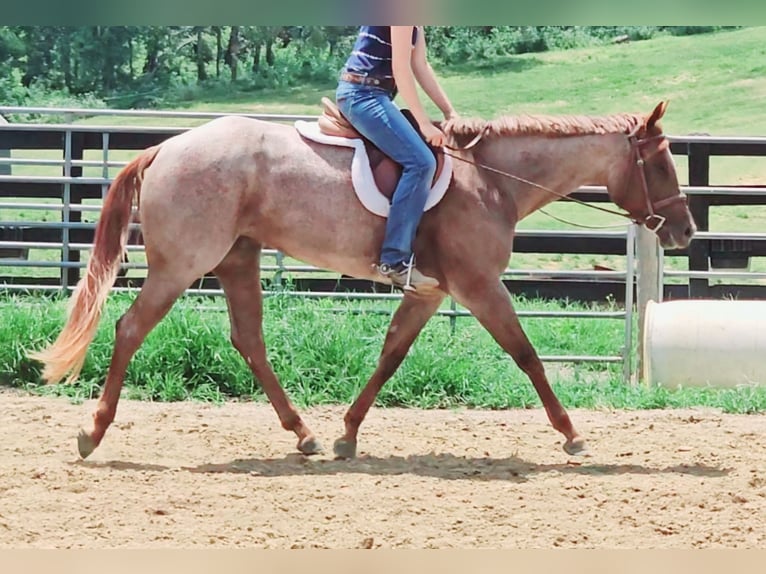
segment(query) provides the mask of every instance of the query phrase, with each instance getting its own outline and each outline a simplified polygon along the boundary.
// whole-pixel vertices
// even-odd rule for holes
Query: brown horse
[[[130,308],[117,322],[112,359],[90,431],[81,431],[78,441],[81,457],[87,457],[100,443],[115,414],[127,364],[149,332],[195,279],[211,271],[218,277],[226,296],[231,322],[231,340],[261,384],[284,428],[298,435],[298,450],[307,454],[320,452],[320,445],[282,389],[268,361],[262,330],[262,296],[259,271],[260,250],[264,244],[313,265],[359,278],[379,280],[374,269],[384,231],[384,219],[365,210],[352,191],[349,170],[351,150],[305,141],[292,127],[239,117],[224,117],[188,131],[142,152],[117,175],[105,200],[87,269],[71,299],[68,321],[56,341],[34,356],[45,364],[43,376],[49,383],[78,376],[121,260],[134,202],[139,203],[148,267],[146,282]],[[531,379],[553,427],[565,436],[564,450],[572,454],[583,451],[585,443],[550,387],[541,361],[524,333],[500,276],[509,263],[516,223],[539,208],[585,185],[605,185],[611,199],[634,219],[654,229],[664,247],[685,247],[697,229],[679,187],[667,141],[658,123],[666,108],[663,102],[647,115],[505,117],[491,121],[458,119],[441,126],[455,147],[483,135],[476,145],[457,154],[472,163],[456,160],[451,186],[442,201],[424,215],[415,244],[419,268],[441,282],[437,291],[406,293],[391,322],[376,369],[344,419],[345,431],[333,447],[339,458],[355,457],[358,429],[382,386],[395,372],[423,327],[448,293],[469,310]]]

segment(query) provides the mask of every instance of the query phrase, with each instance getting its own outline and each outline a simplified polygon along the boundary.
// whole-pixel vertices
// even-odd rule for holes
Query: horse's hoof
[[[78,437],[78,449],[80,456],[83,460],[87,458],[97,447],[96,443],[92,439],[91,435],[84,430],[80,430]]]
[[[313,455],[322,453],[323,449],[320,443],[313,437],[308,437],[303,439],[298,443],[297,447],[298,451],[305,455]]]
[[[355,458],[356,454],[356,441],[350,441],[342,438],[335,441],[334,446],[334,453],[338,459],[351,459]]]
[[[580,437],[574,438],[576,439],[566,441],[564,445],[563,444],[563,449],[567,454],[575,456],[576,455],[583,455],[587,454],[587,448],[585,440]]]

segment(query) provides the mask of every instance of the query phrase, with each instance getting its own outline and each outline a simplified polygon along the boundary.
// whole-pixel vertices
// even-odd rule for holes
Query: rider
[[[402,166],[403,171],[393,196],[387,221],[378,271],[395,285],[407,289],[438,286],[438,280],[423,274],[415,268],[412,244],[421,218],[436,168],[436,161],[426,142],[436,147],[443,146],[445,135],[430,120],[418,96],[416,81],[448,120],[457,115],[448,98],[440,86],[426,57],[426,42],[422,27],[408,26],[362,26],[352,52],[345,65],[336,92],[336,98],[339,109],[352,125],[383,152]],[[421,133],[416,130],[392,101],[398,92],[414,117]]]

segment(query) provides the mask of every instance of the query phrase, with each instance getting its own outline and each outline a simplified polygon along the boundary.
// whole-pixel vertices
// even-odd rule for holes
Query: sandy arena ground
[[[493,412],[475,411],[429,411],[373,408],[362,429],[357,460],[336,462],[330,453],[307,459],[295,452],[293,435],[282,430],[270,405],[231,402],[221,406],[192,403],[158,404],[122,401],[115,421],[98,450],[85,462],[77,460],[76,437],[80,425],[89,421],[95,402],[75,406],[65,399],[40,398],[0,389],[0,547],[74,547],[427,548],[629,548],[766,547],[766,415],[734,416],[711,410],[617,412],[570,411],[576,426],[590,441],[589,457],[571,458],[561,450],[561,437],[550,428],[542,410]],[[344,406],[305,410],[305,419],[328,451],[341,430]]]

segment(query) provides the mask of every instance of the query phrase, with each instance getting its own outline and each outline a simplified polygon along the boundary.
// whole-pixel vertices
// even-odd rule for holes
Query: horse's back
[[[307,142],[297,131],[294,126],[240,116],[223,116],[168,139],[162,145],[160,156],[162,161],[183,169],[184,173],[199,173],[213,170],[217,171],[228,170],[228,175],[258,171],[263,174],[289,173],[294,175],[306,172],[315,173],[320,182],[332,173],[347,170],[350,165],[351,153],[349,149]]]
[[[375,261],[377,242],[382,240],[383,220],[362,208],[351,187],[350,169],[352,153],[349,149],[318,144],[304,140],[293,126],[238,116],[224,116],[166,140],[152,166],[146,173],[141,203],[141,220],[148,249],[153,236],[164,244],[178,237],[189,238],[190,227],[202,238],[223,244],[245,236],[319,266],[339,268],[348,273],[358,272],[356,263],[350,266],[347,258],[361,255]]]

